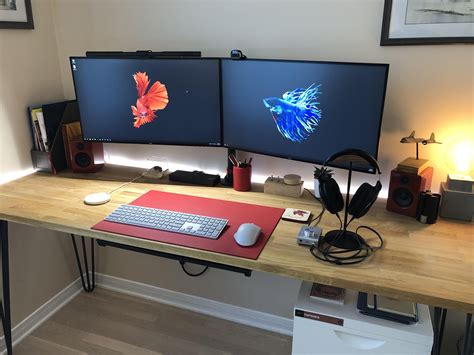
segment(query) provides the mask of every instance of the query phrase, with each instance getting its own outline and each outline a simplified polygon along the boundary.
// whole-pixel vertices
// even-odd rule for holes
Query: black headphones
[[[364,216],[375,202],[382,187],[380,180],[381,171],[377,162],[370,154],[358,149],[346,149],[332,155],[327,159],[323,166],[324,167],[331,162],[343,156],[357,156],[369,163],[379,176],[378,182],[373,186],[365,182],[359,187],[350,201],[346,212],[351,215],[352,219]],[[326,209],[333,214],[337,214],[344,209],[344,200],[337,182],[329,175],[322,174],[318,177],[319,183],[319,190],[321,199]]]

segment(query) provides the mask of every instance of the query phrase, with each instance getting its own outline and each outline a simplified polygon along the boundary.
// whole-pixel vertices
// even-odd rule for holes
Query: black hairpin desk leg
[[[466,317],[465,331],[464,336],[462,355],[468,355],[472,354],[473,345],[472,342],[472,314],[468,313]]]
[[[90,237],[91,266],[91,270],[89,270],[89,266],[86,247],[85,240],[84,236],[81,236],[82,251],[83,253],[84,268],[83,269],[79,253],[74,234],[71,234],[71,237],[75,253],[77,263],[80,275],[83,288],[86,292],[92,292],[95,287],[95,270],[94,247],[94,239]]]
[[[433,323],[434,336],[433,345],[431,355],[439,355],[441,347],[444,330],[445,323],[447,311],[447,309],[442,308],[438,307],[434,307],[434,325]]]
[[[440,353],[442,342],[447,311],[448,310],[444,308],[436,307],[434,309],[434,339],[432,351],[431,355],[439,355]],[[461,351],[462,355],[472,355],[472,329],[472,314],[468,313],[466,316],[465,330],[464,335],[463,345]]]
[[[2,322],[4,333],[5,343],[8,355],[12,355],[12,345],[11,324],[10,301],[9,269],[9,261],[8,238],[8,222],[2,220],[0,223],[0,244],[2,260],[2,274],[3,296],[0,309],[0,314]]]

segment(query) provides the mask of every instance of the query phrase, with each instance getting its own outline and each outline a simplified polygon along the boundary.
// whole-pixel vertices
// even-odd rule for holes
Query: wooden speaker
[[[71,164],[71,168],[74,172],[83,173],[92,173],[96,172],[102,168],[104,164],[104,157],[103,144],[101,143],[86,142],[80,139],[74,139],[69,142],[69,148]]]
[[[397,171],[396,169],[392,170],[390,179],[389,192],[386,209],[393,212],[413,217],[416,217],[416,213],[420,192],[428,190],[431,188],[431,184],[433,172],[433,167],[428,167],[419,174],[415,174]]]

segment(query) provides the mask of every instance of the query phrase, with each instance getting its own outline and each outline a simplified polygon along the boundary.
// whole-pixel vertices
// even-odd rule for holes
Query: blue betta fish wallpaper
[[[279,132],[284,137],[291,141],[300,143],[306,140],[316,129],[322,117],[322,113],[319,107],[318,96],[323,93],[320,90],[321,85],[313,84],[306,88],[299,88],[283,93],[282,98],[274,97],[263,99],[264,106],[269,109]]]

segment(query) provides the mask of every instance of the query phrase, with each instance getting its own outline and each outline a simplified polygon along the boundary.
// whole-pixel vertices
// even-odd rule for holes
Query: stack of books
[[[419,174],[429,166],[429,160],[425,159],[407,158],[400,162],[397,166],[397,171],[418,175]]]
[[[322,300],[338,304],[344,304],[345,296],[345,289],[343,288],[317,283],[313,283],[313,285],[310,294],[310,298],[317,300]]]
[[[33,144],[34,146],[34,150],[44,152],[49,152],[49,144],[47,136],[45,123],[43,114],[42,107],[38,107],[36,108],[30,108],[31,127]]]
[[[30,125],[31,131],[32,145],[31,154],[33,166],[35,169],[48,172],[55,174],[60,171],[66,169],[70,158],[67,154],[69,148],[68,143],[70,139],[81,135],[79,122],[80,116],[76,100],[71,100],[29,107],[27,119]]]

